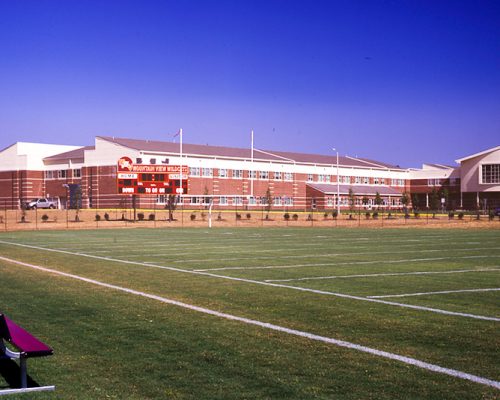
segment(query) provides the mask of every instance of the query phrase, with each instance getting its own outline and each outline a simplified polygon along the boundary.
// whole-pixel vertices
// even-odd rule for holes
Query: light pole
[[[337,216],[340,216],[340,193],[339,174],[339,154],[335,147],[331,149],[336,152],[336,156],[337,182]]]

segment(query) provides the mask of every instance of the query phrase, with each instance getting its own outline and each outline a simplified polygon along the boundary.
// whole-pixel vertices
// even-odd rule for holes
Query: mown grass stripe
[[[495,321],[500,322],[500,318],[479,315],[467,313],[456,312],[428,307],[394,302],[378,299],[372,299],[365,297],[351,295],[339,293],[286,285],[275,283],[215,274],[207,272],[201,272],[194,270],[185,270],[177,268],[148,263],[133,261],[119,259],[82,253],[78,253],[23,244],[3,241],[0,240],[0,243],[46,251],[85,257],[107,261],[167,270],[178,272],[236,281],[254,284],[301,291],[305,292],[339,297],[354,300],[376,303],[422,311],[426,311],[446,315],[463,317],[489,321]]]
[[[308,332],[256,320],[216,311],[171,299],[103,282],[39,266],[4,257],[0,257],[1,260],[18,265],[27,267],[44,272],[78,280],[95,285],[162,302],[205,314],[260,327],[329,344],[362,352],[400,362],[430,371],[447,375],[498,389],[500,389],[500,381],[498,381],[433,364],[410,357],[388,352],[357,344],[346,341],[318,335]]]
[[[286,269],[307,267],[328,266],[360,265],[382,264],[392,264],[410,262],[442,261],[444,260],[463,259],[488,258],[500,258],[500,255],[496,256],[490,255],[478,255],[476,256],[450,256],[444,257],[422,258],[391,260],[381,260],[359,261],[355,261],[331,263],[319,263],[297,264],[288,265],[270,266],[244,267],[225,267],[215,268],[197,269],[193,271],[199,272],[233,270],[252,270],[275,269]]]
[[[404,294],[390,295],[368,296],[366,297],[374,299],[394,297],[401,297],[422,296],[426,295],[445,294],[457,293],[472,292],[478,292],[499,291],[500,288],[483,288],[481,289],[473,289],[451,290],[444,291],[424,292],[410,293]]]
[[[444,271],[417,271],[413,272],[393,273],[380,273],[366,274],[344,275],[327,276],[311,277],[293,278],[287,279],[270,279],[264,281],[266,282],[286,282],[295,281],[318,280],[338,279],[361,278],[393,276],[418,275],[448,274],[462,273],[477,272],[487,272],[500,271],[500,268],[479,268],[477,269],[458,270]],[[377,298],[374,296],[366,296],[372,298]]]

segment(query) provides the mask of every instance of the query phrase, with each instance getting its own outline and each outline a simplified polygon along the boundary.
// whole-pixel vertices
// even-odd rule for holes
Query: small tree
[[[383,200],[379,192],[377,190],[375,197],[375,204],[377,205],[377,209],[383,204]]]
[[[439,194],[438,193],[435,188],[431,191],[429,198],[429,205],[432,210],[438,210],[440,202]]]
[[[268,187],[267,191],[266,189],[265,199],[266,203],[265,208],[267,215],[266,214],[266,219],[269,219],[269,212],[271,211],[272,203],[272,196],[270,188]]]
[[[406,213],[407,208],[409,201],[409,197],[407,193],[405,192],[403,192],[401,198],[401,203],[403,206],[405,213]]]
[[[178,197],[177,196],[173,194],[169,194],[167,198],[167,202],[165,206],[166,209],[168,209],[168,219],[169,221],[173,221],[173,213],[177,206],[178,201]]]
[[[353,191],[352,188],[350,188],[348,193],[349,205],[351,211],[354,211],[355,205],[355,196]]]
[[[362,204],[365,206],[368,204],[369,200],[367,196],[363,196],[362,200]]]

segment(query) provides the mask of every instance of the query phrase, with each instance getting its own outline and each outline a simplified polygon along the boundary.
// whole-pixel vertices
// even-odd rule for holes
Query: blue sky
[[[257,148],[330,154],[334,146],[344,155],[367,157],[404,166],[419,166],[422,162],[451,163],[456,159],[500,144],[500,1],[322,1],[240,0],[112,1],[0,0],[0,149],[18,141],[89,145],[97,135],[168,140],[182,127],[186,143],[249,147],[251,129],[255,130],[255,144]]]

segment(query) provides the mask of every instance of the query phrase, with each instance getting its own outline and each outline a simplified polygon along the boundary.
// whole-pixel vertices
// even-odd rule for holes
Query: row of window
[[[433,178],[427,180],[427,185],[430,186],[440,186],[444,184],[446,180],[446,179]],[[460,178],[450,178],[449,180],[449,184],[452,185],[459,185],[460,183]]]
[[[390,198],[382,198],[382,202],[381,206],[402,206],[400,197],[392,197]],[[354,206],[375,206],[375,198],[369,198],[366,204],[363,203],[363,199],[357,196],[354,200]],[[337,196],[333,196],[331,197],[327,197],[326,200],[327,207],[337,206],[338,202],[337,201]],[[350,206],[350,200],[348,196],[340,196],[340,205],[345,206]]]
[[[48,171],[44,171],[44,178],[47,179],[61,179],[70,178],[69,173],[68,175],[69,170],[50,170]],[[72,177],[75,178],[81,178],[81,169],[73,169],[72,172]]]
[[[287,172],[281,172],[277,171],[272,173],[268,171],[252,171],[248,171],[248,179],[254,179],[267,180],[271,178],[271,173],[274,180],[278,180],[293,181],[293,173]],[[213,177],[214,173],[212,168],[190,167],[190,176],[195,177]],[[352,183],[359,184],[370,184],[370,177],[363,177],[339,176],[339,182],[348,184]],[[219,169],[219,178],[227,178],[231,177],[235,179],[243,179],[243,170],[239,170]],[[318,174],[316,182],[327,183],[332,182],[332,175]],[[390,181],[393,186],[404,186],[405,182],[404,179],[392,179]],[[385,185],[387,180],[384,178],[375,177],[373,180],[373,184],[378,185]],[[314,174],[308,174],[307,179],[308,182],[314,182]]]

